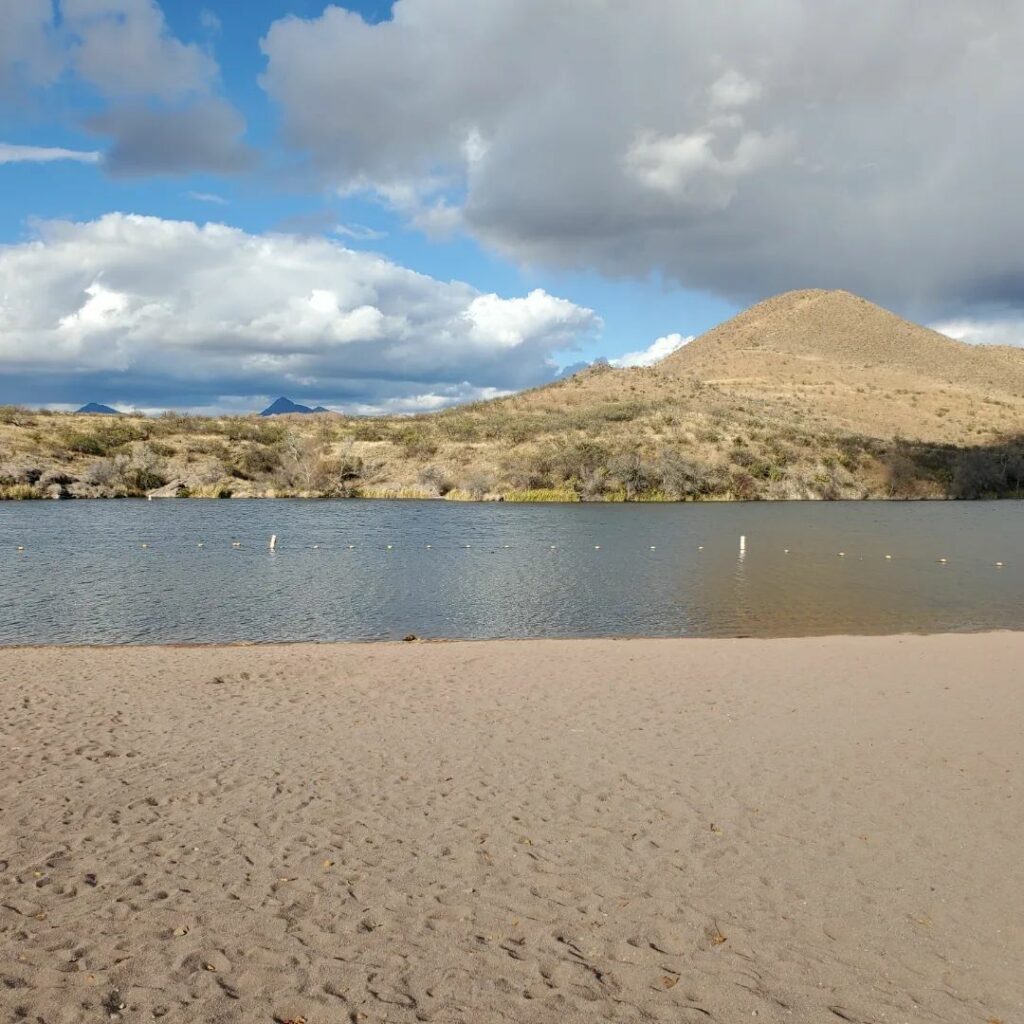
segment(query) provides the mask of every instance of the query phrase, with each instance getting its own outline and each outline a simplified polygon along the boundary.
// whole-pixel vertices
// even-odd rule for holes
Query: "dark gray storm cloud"
[[[368,190],[421,224],[436,216],[517,259],[639,277],[657,269],[683,283],[742,301],[794,287],[845,287],[917,314],[938,316],[982,305],[1024,303],[1024,203],[1018,181],[1024,156],[1024,77],[1019,70],[1024,41],[1024,4],[995,0],[936,0],[756,0],[736,5],[698,0],[640,0],[627,4],[539,0],[400,0],[392,21],[369,26],[354,14],[332,7],[316,20],[287,19],[273,25],[262,43],[269,62],[263,85],[281,108],[288,140],[306,151],[323,176],[342,190]]]
[[[197,172],[232,174],[247,170],[256,163],[256,154],[244,143],[245,121],[232,106],[216,98],[207,98],[191,104],[182,109],[153,109],[142,106],[113,109],[91,120],[87,125],[92,132],[112,138],[102,162],[111,174],[124,176],[141,175],[181,175]]]
[[[193,172],[238,173],[255,165],[254,153],[242,140],[247,125],[239,112],[219,94],[219,68],[212,54],[198,44],[182,42],[171,32],[158,0],[0,0],[0,99],[27,96],[32,87],[52,86],[61,76],[86,85],[108,103],[105,109],[86,123],[89,130],[112,139],[103,165],[114,175],[185,174]]]

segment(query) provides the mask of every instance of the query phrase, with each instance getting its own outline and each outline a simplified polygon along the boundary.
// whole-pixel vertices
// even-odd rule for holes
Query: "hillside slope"
[[[789,292],[758,304],[700,337],[662,361],[659,368],[666,373],[695,373],[721,378],[792,381],[806,365],[827,372],[831,378],[878,374],[909,376],[951,387],[989,389],[1024,396],[1024,351],[1004,346],[981,346],[965,344],[909,321],[846,291],[811,290]]]
[[[653,368],[620,370],[598,365],[567,379],[505,398],[416,417],[357,418],[331,414],[273,417],[100,417],[0,409],[0,497],[95,496],[143,494],[207,496],[340,495],[375,497],[503,498],[510,500],[678,500],[1022,496],[1024,486],[1024,350],[964,345],[900,318],[846,292],[802,291],[769,299],[700,337]]]

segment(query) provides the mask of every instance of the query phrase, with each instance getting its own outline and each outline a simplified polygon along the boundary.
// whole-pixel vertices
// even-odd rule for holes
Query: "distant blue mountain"
[[[90,402],[76,411],[80,414],[93,414],[116,415],[120,415],[120,411],[108,406],[94,402]]]
[[[267,408],[259,414],[265,417],[288,414],[310,414],[327,412],[330,411],[321,406],[314,408],[295,403],[285,397],[280,397]]]

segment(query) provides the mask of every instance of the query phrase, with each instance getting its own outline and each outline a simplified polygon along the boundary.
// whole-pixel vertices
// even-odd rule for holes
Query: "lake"
[[[1024,504],[1012,502],[944,503],[810,503],[521,505],[420,502],[264,500],[197,501],[0,502],[0,644],[326,641],[392,639],[412,634],[427,638],[595,636],[766,636],[1019,629],[1024,625]],[[278,535],[277,551],[267,550],[270,534]]]

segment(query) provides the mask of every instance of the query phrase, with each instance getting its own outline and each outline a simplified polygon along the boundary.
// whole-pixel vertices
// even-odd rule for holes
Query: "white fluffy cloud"
[[[993,0],[930,4],[911,0],[753,0],[739,5],[697,0],[642,0],[626,4],[539,0],[397,0],[392,20],[372,25],[336,6],[311,21],[292,17],[273,24],[262,43],[269,62],[263,84],[282,110],[287,138],[306,151],[324,178],[343,190],[366,189],[428,229],[463,229],[517,259],[642,276],[652,271],[741,301],[793,287],[847,287],[913,314],[937,317],[978,302],[1024,303],[1024,204],[1018,182],[1024,139],[1017,127],[1024,101],[1020,54],[1024,48],[1024,4]]]
[[[36,162],[45,163],[65,160],[83,163],[97,163],[100,159],[100,153],[92,151],[80,151],[61,148],[17,145],[0,142],[0,164],[27,162]]]
[[[673,333],[656,339],[647,349],[628,353],[618,358],[610,360],[611,365],[622,368],[633,367],[647,367],[653,365],[692,341],[694,336],[684,336],[678,333]]]
[[[47,222],[33,241],[0,247],[0,388],[19,379],[18,393],[0,393],[0,401],[75,402],[110,395],[146,407],[156,402],[192,407],[237,406],[244,397],[283,394],[351,408],[426,408],[536,384],[553,376],[552,353],[573,348],[601,325],[594,313],[539,290],[519,299],[480,293],[466,284],[442,282],[408,270],[376,255],[351,250],[334,241],[283,235],[251,235],[230,227],[112,214],[90,223]],[[25,395],[25,380],[39,393]]]
[[[1012,316],[1002,318],[980,319],[963,318],[941,322],[931,325],[933,329],[952,338],[974,344],[991,344],[1024,347],[1024,316]]]

